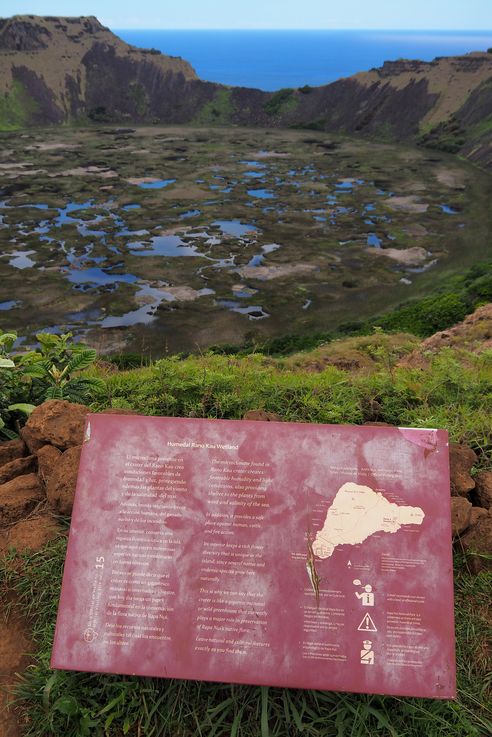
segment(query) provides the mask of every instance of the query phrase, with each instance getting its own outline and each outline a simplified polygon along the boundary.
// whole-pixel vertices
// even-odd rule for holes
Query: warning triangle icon
[[[360,624],[358,628],[359,631],[376,632],[377,629],[370,615],[371,614],[366,613]]]

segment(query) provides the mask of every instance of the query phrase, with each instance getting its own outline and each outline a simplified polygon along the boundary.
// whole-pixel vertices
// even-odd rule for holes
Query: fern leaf
[[[45,393],[45,400],[52,399],[63,399],[65,398],[63,389],[58,386],[50,386]]]
[[[45,378],[49,375],[50,363],[47,361],[37,361],[30,365],[23,367],[23,373],[34,378]]]
[[[97,355],[96,350],[92,349],[87,349],[80,352],[75,353],[70,360],[67,365],[67,372],[72,373],[75,371],[79,371],[84,369],[91,365],[96,359]]]

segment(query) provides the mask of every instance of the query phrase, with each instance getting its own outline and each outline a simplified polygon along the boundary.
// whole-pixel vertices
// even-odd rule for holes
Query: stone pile
[[[79,462],[86,417],[89,411],[86,406],[62,400],[49,400],[35,409],[23,429],[19,439],[0,443],[0,554],[11,548],[37,550],[62,530],[56,520],[57,516],[67,516],[71,514],[76,486]],[[107,410],[114,413],[119,410]]]
[[[85,423],[88,407],[61,400],[50,400],[35,409],[21,432],[21,439],[0,443],[0,553],[14,547],[20,550],[39,548],[60,530],[55,516],[69,516],[72,510]],[[465,553],[471,570],[477,572],[484,568],[492,568],[492,472],[482,471],[472,476],[472,470],[479,460],[474,452],[469,446],[450,444],[451,503],[452,527],[455,545]],[[261,410],[247,412],[243,419],[281,421],[281,417]],[[108,410],[113,413],[122,411]]]
[[[465,553],[471,570],[476,573],[485,568],[492,569],[492,471],[481,471],[472,477],[471,472],[478,461],[476,453],[468,446],[456,444],[450,444],[451,511],[453,536],[456,546]]]

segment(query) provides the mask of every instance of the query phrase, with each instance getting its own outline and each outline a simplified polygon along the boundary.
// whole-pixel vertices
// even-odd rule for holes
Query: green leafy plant
[[[22,353],[13,353],[17,337],[16,333],[4,333],[0,332],[0,436],[9,439],[16,438],[26,418],[37,405],[48,399],[63,399],[86,404],[105,389],[105,382],[99,378],[79,374],[92,365],[96,358],[96,351],[84,345],[73,343],[71,332],[60,336],[45,333],[41,333],[36,336],[40,346],[39,350]]]
[[[84,403],[91,399],[93,395],[103,390],[105,386],[104,382],[99,378],[84,376],[78,374],[93,364],[97,355],[95,350],[85,345],[73,343],[71,333],[60,335],[41,333],[36,336],[40,346],[40,351],[27,354],[21,360],[20,364],[25,375],[32,378],[31,394],[36,404],[48,399],[62,399]]]
[[[11,440],[17,436],[19,427],[19,418],[30,414],[35,406],[26,401],[26,387],[18,373],[16,365],[10,354],[17,338],[16,333],[4,333],[0,331],[0,436]]]

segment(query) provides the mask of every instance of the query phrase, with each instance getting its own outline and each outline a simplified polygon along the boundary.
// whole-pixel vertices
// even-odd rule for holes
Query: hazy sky
[[[408,3],[397,0],[146,0],[127,2],[120,0],[0,0],[0,14],[4,17],[17,14],[60,15],[96,15],[104,24],[114,28],[188,28],[192,29],[215,28],[327,28],[410,29],[475,30],[492,29],[492,0],[412,0]]]

